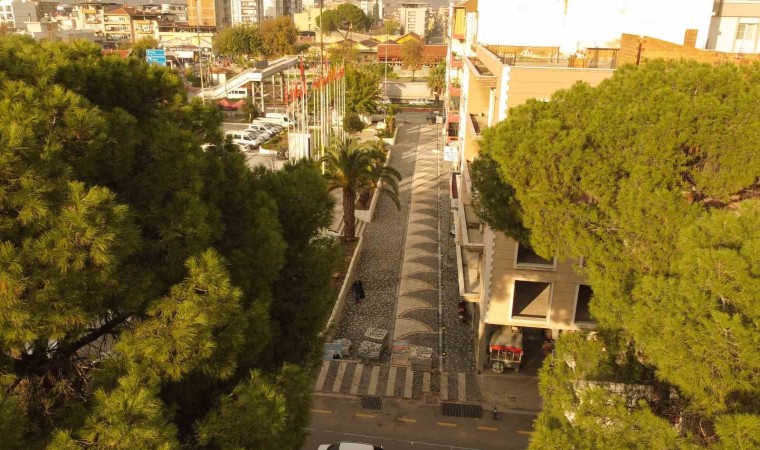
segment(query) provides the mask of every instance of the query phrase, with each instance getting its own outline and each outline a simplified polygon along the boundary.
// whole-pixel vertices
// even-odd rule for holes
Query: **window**
[[[524,267],[546,269],[553,269],[555,266],[556,258],[552,260],[548,260],[538,255],[530,247],[520,243],[518,246],[515,264],[516,267]]]
[[[574,319],[575,322],[593,322],[589,310],[589,303],[593,295],[593,292],[590,286],[586,285],[578,285],[578,293],[576,301],[576,305]]]
[[[548,315],[551,293],[551,283],[516,280],[514,284],[512,310],[512,314],[513,318],[535,319],[546,319]]]
[[[740,23],[738,26],[737,31],[736,40],[746,40],[750,41],[754,40],[755,32],[758,24]]]

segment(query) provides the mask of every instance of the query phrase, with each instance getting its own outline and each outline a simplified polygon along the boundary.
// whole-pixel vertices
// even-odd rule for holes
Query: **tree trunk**
[[[355,203],[356,199],[355,192],[351,189],[343,189],[343,205],[344,227],[344,240],[354,240],[355,236]]]

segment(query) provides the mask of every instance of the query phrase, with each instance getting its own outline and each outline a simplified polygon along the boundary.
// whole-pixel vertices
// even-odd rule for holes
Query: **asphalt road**
[[[534,415],[502,412],[499,421],[493,421],[487,411],[483,419],[454,418],[440,415],[437,406],[427,405],[420,401],[385,399],[381,411],[362,409],[358,399],[316,396],[308,436],[302,450],[315,450],[321,445],[343,441],[369,443],[382,446],[387,450],[514,450],[527,448]]]

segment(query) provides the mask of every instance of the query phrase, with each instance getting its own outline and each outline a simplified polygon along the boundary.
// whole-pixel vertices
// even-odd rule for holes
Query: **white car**
[[[258,119],[254,119],[254,120],[251,124],[251,125],[255,124],[263,126],[265,129],[271,133],[276,134],[284,130],[284,127],[271,123],[260,121]]]
[[[418,106],[428,105],[432,103],[429,99],[416,99],[409,102],[410,105],[420,105]]]
[[[340,442],[335,444],[327,445],[320,445],[318,450],[381,450],[384,448],[381,446],[377,446],[370,444],[363,443],[345,442]]]
[[[268,140],[275,134],[269,130],[261,124],[255,123],[251,123],[244,131],[253,133],[263,137]]]
[[[232,143],[251,150],[260,146],[265,140],[264,138],[253,133],[245,131],[233,131],[225,133],[226,136],[230,136],[232,140]]]

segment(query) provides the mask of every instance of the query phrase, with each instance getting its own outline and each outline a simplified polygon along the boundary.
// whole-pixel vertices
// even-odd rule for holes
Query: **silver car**
[[[384,448],[381,446],[376,446],[371,444],[350,442],[340,442],[329,445],[320,445],[318,450],[381,450]]]

